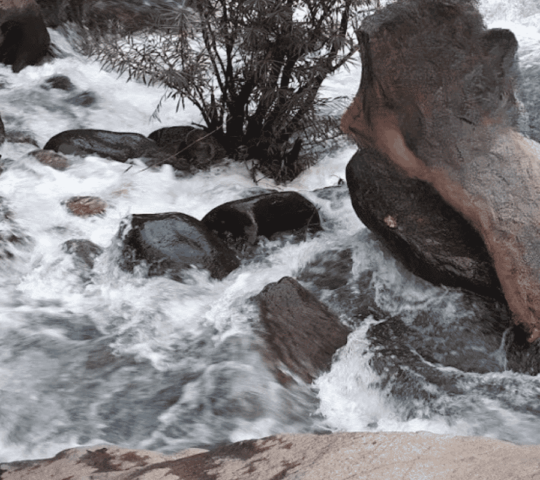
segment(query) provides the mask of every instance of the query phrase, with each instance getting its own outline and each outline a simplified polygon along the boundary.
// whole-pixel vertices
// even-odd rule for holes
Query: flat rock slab
[[[159,453],[139,450],[129,450],[107,445],[67,450],[52,459],[0,465],[1,480],[81,479],[104,480],[274,480],[278,479],[305,480],[461,480],[465,479],[506,480],[531,480],[540,478],[540,446],[519,446],[502,441],[479,437],[455,437],[421,432],[417,433],[342,433],[327,435],[297,434],[281,435],[235,443],[209,452],[192,449],[167,457]]]

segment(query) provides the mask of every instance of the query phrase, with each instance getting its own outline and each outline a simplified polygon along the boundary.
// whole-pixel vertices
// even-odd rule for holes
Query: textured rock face
[[[502,291],[490,257],[480,236],[465,219],[445,202],[431,185],[416,179],[409,178],[385,157],[372,150],[365,149],[356,153],[347,166],[347,181],[354,209],[361,221],[382,240],[391,253],[416,275],[435,284],[466,288],[476,293],[502,299]]]
[[[209,452],[198,449],[190,449],[171,456],[143,450],[130,450],[108,445],[62,451],[52,459],[1,464],[0,473],[2,480],[83,479],[104,480],[255,480],[297,479],[322,480],[411,480],[415,479],[446,480],[480,479],[484,480],[534,480],[540,472],[538,464],[540,446],[520,446],[492,439],[476,437],[453,437],[423,433],[343,433],[327,435],[280,435],[235,443]]]
[[[279,192],[254,196],[249,198],[226,203],[215,208],[202,219],[203,223],[231,247],[237,250],[242,250],[249,246],[255,245],[259,236],[270,238],[276,233],[300,231],[317,231],[321,229],[319,215],[315,206],[301,195],[295,192]]]
[[[43,20],[39,6],[34,0],[2,0],[0,4],[0,61],[8,65],[12,65],[13,72],[17,73],[27,66],[36,64],[44,58],[50,45],[50,38]]]
[[[176,280],[181,281],[183,272],[191,266],[207,269],[213,277],[220,279],[224,277],[240,265],[235,253],[215,236],[200,222],[194,218],[181,213],[164,213],[162,214],[144,214],[134,215],[120,227],[119,236],[122,240],[122,254],[120,265],[125,271],[131,271],[143,262],[147,264],[149,276],[167,275]]]
[[[486,30],[473,2],[465,0],[405,0],[389,5],[363,21],[359,34],[363,67],[361,85],[353,104],[342,118],[342,128],[354,138],[360,147],[374,150],[394,164],[407,176],[430,183],[446,202],[464,217],[480,234],[491,257],[506,300],[513,314],[513,321],[526,331],[531,342],[540,337],[540,229],[537,220],[540,216],[540,146],[517,133],[519,112],[514,90],[518,72],[514,60],[518,42],[510,31],[499,29]],[[389,218],[390,229],[394,222]]]
[[[350,330],[339,321],[338,317],[295,280],[289,277],[285,277],[278,282],[267,285],[261,293],[254,297],[255,302],[259,305],[261,316],[261,322],[265,330],[263,336],[272,357],[286,365],[288,369],[308,384],[322,372],[328,370],[333,356],[337,349],[346,344]]]

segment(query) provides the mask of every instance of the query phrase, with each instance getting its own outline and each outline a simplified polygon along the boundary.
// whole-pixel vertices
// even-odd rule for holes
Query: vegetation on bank
[[[205,126],[225,147],[229,156],[238,160],[253,160],[252,173],[260,172],[278,182],[289,182],[314,161],[317,146],[339,137],[339,114],[332,114],[332,103],[341,99],[324,99],[318,94],[323,81],[341,67],[351,62],[358,49],[355,31],[370,6],[375,6],[376,0],[223,0],[193,0],[181,8],[161,3],[156,6],[153,24],[135,34],[127,33],[117,24],[113,28],[85,31],[84,46],[86,52],[98,58],[105,67],[128,73],[130,79],[137,79],[149,84],[162,84],[168,89],[164,98],[175,98],[181,105],[188,99],[200,110]]]

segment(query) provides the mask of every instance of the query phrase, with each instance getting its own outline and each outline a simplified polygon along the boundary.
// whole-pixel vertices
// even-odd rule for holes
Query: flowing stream
[[[284,188],[263,179],[256,185],[243,164],[227,162],[188,178],[177,178],[169,165],[151,171],[140,162],[131,167],[95,156],[71,158],[73,164],[63,172],[43,165],[27,154],[36,147],[9,141],[0,147],[4,171],[0,176],[0,238],[16,237],[19,241],[2,245],[0,260],[0,461],[47,457],[69,447],[107,442],[127,447],[152,449],[170,453],[194,446],[206,447],[285,432],[356,431],[412,431],[489,436],[522,444],[540,443],[540,378],[510,371],[505,349],[508,319],[498,306],[456,290],[432,286],[405,271],[385,251],[354,215],[346,187],[338,185],[356,148],[344,139],[339,148],[323,154],[320,162]],[[319,208],[325,230],[306,242],[268,241],[259,246],[259,254],[221,281],[211,279],[206,272],[194,270],[184,284],[160,277],[148,279],[119,270],[116,234],[121,220],[131,214],[179,211],[200,218],[222,203],[260,193],[264,188],[299,191]],[[164,90],[145,86],[101,70],[98,64],[74,52],[65,38],[51,29],[51,37],[64,57],[13,75],[9,67],[0,65],[0,111],[7,130],[26,133],[42,147],[52,135],[73,128],[93,128],[147,134],[161,127],[202,122],[197,110],[191,106],[177,112],[175,102],[164,103],[159,122],[151,116]],[[353,328],[347,344],[336,354],[331,370],[310,384],[288,389],[276,382],[255,348],[259,317],[249,299],[283,276],[295,277]],[[484,0],[480,7],[490,27],[511,28],[519,39],[521,69],[533,68],[540,63],[540,6],[533,0]],[[105,249],[90,272],[61,248],[69,239],[87,239]],[[62,202],[79,195],[99,196],[109,204],[104,216],[81,218],[69,214]],[[360,63],[325,82],[325,94],[354,96],[360,81]],[[42,88],[53,75],[67,75],[76,87],[72,92]]]

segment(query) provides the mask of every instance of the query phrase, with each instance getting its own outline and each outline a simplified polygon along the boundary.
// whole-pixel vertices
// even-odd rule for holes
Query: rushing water
[[[256,194],[262,188],[280,188],[264,180],[255,185],[243,164],[226,163],[188,178],[176,178],[170,166],[145,171],[142,163],[127,170],[126,165],[97,157],[73,158],[71,167],[63,172],[48,168],[26,154],[35,148],[28,143],[6,142],[0,149],[5,170],[0,176],[0,235],[15,235],[20,241],[2,246],[11,254],[0,257],[0,461],[50,456],[65,448],[102,442],[171,452],[194,446],[208,446],[283,432],[335,431],[426,431],[490,436],[520,443],[540,443],[540,378],[509,371],[505,346],[508,319],[498,306],[453,289],[435,287],[404,271],[361,224],[352,210],[346,187],[337,186],[355,147],[345,142],[285,188],[299,191],[319,207],[325,231],[307,242],[268,241],[260,246],[260,253],[220,282],[195,269],[185,284],[162,278],[145,279],[118,270],[116,236],[120,221],[129,214],[180,211],[200,219],[218,204]],[[41,147],[54,134],[72,128],[98,128],[147,134],[163,126],[201,122],[197,110],[189,105],[177,114],[173,103],[163,106],[160,124],[150,116],[164,91],[134,83],[100,70],[99,65],[75,53],[59,32],[50,32],[63,57],[16,74],[0,65],[0,111],[8,131],[27,132]],[[330,371],[309,384],[288,389],[276,382],[256,350],[258,314],[248,300],[268,284],[288,275],[297,278],[354,329],[347,344],[337,353]],[[540,7],[532,0],[514,1],[487,0],[481,5],[489,26],[512,28],[520,42],[521,68],[534,68],[535,50],[540,44]],[[86,270],[60,248],[66,239],[88,239],[105,249],[92,271]],[[105,216],[82,219],[69,214],[62,202],[75,195],[97,195],[109,204]],[[325,83],[326,95],[355,95],[361,77],[359,64]],[[47,77],[66,74],[77,88],[70,92],[42,89]],[[90,94],[97,100],[90,106],[79,105]]]

